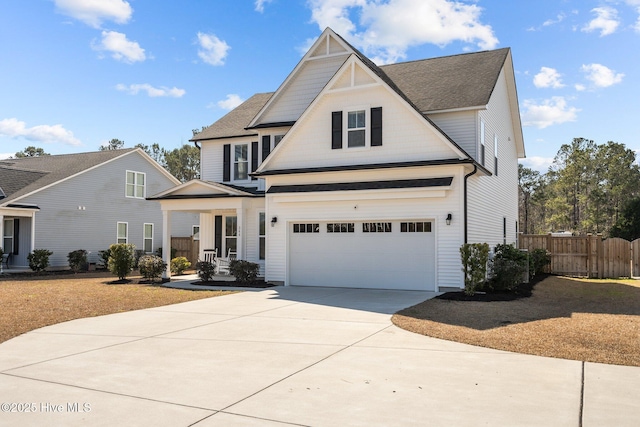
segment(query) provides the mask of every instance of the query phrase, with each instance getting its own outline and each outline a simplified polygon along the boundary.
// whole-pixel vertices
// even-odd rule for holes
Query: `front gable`
[[[150,200],[173,199],[206,197],[210,198],[223,197],[240,197],[253,196],[252,192],[235,187],[215,182],[205,181],[197,179],[192,180],[149,197]]]
[[[453,159],[466,159],[468,156],[427,119],[422,115],[354,53],[335,74],[259,169],[258,173],[269,171],[303,168]],[[361,141],[355,141],[356,135],[349,135],[355,128],[357,132],[359,127]],[[338,135],[343,140],[336,144]]]

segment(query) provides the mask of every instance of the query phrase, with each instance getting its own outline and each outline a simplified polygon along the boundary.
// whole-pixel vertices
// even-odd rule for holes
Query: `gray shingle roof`
[[[7,197],[1,200],[0,204],[6,204],[19,197],[69,177],[134,150],[134,148],[62,155],[53,155],[0,160],[0,186]]]
[[[500,72],[510,50],[509,48],[448,56],[380,66],[376,65],[358,50],[350,45],[355,53],[366,65],[421,113],[435,111],[483,106],[487,104],[495,86]],[[255,130],[245,129],[271,97],[274,92],[255,94],[238,107],[195,136],[191,141],[196,141],[255,135]]]
[[[423,112],[482,106],[487,104],[495,86],[500,72],[509,52],[509,47],[496,50],[477,52],[387,65],[380,67],[404,94]]]
[[[267,102],[274,92],[256,94],[234,109],[207,128],[193,137],[190,141],[198,141],[202,140],[224,138],[242,136],[257,135],[255,131],[245,129],[251,121]]]

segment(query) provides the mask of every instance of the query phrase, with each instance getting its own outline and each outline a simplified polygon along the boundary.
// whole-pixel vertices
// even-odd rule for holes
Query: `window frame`
[[[127,244],[128,242],[128,222],[123,222],[119,221],[117,222],[116,239],[116,243],[121,244]],[[124,237],[120,237],[120,225],[124,225],[124,232],[125,230]],[[124,239],[124,242],[119,241]]]
[[[480,164],[485,167],[485,154],[486,150],[485,139],[485,123],[483,119],[480,119],[480,151],[479,156]]]
[[[125,198],[146,199],[146,173],[130,170],[126,170],[125,177]],[[129,175],[132,174],[133,178],[133,182],[131,184],[129,181]],[[138,190],[140,187],[142,190],[142,195],[138,196]],[[132,195],[129,195],[128,192],[129,188],[133,189]],[[143,183],[141,184],[138,183],[140,177],[142,177]]]
[[[266,214],[263,210],[258,213],[258,260],[262,261],[266,259]]]
[[[15,218],[3,218],[3,227],[2,246],[4,253],[14,254],[15,230]],[[10,240],[10,245],[7,245],[7,240]],[[6,234],[9,230],[10,234]],[[7,226],[8,223],[11,226]],[[7,246],[11,246],[8,249]]]
[[[497,134],[494,134],[494,172],[495,176],[498,176],[498,138]]]
[[[200,234],[200,225],[192,225],[192,237],[194,241],[199,241],[200,239],[199,232]],[[196,230],[197,228],[197,232]]]
[[[219,256],[226,257],[228,253],[230,248],[228,243],[229,240],[233,240],[235,243],[233,250],[237,253],[238,231],[238,216],[234,215],[223,216],[222,238],[222,242],[224,247],[223,253]],[[235,222],[235,233],[231,235],[227,235],[227,221],[234,218]]]
[[[250,164],[251,158],[250,147],[249,149],[250,143],[244,142],[246,143],[240,143],[232,144],[232,152],[231,154],[233,158],[231,160],[231,182],[245,182],[250,181],[251,177],[249,175]],[[243,147],[246,152],[246,159],[240,162],[236,157],[238,147]],[[241,163],[245,165],[245,178],[238,178],[238,167]]]
[[[154,239],[154,228],[155,228],[153,223],[144,223],[143,226],[143,243],[142,247],[145,253],[148,254],[153,253]],[[151,226],[151,236],[147,238],[147,226]],[[147,251],[146,244],[150,239],[150,249],[151,250]]]
[[[345,109],[345,114],[343,114],[343,139],[345,146],[345,148],[354,150],[370,148],[371,119],[370,114],[371,109],[369,105],[361,105],[357,106],[353,106]],[[364,113],[364,126],[349,129],[349,115],[353,113],[358,113],[360,112]],[[363,131],[364,135],[363,145],[358,145],[354,146],[350,145],[349,136],[351,132],[357,132]]]

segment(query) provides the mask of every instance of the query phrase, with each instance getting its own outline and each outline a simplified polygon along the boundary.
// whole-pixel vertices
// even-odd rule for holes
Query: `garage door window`
[[[327,233],[354,233],[355,229],[355,224],[353,223],[333,223],[331,224],[327,224]]]
[[[392,222],[379,222],[369,223],[367,222],[362,224],[363,228],[363,233],[388,233],[392,232]]]
[[[400,232],[431,232],[432,230],[431,226],[431,222],[401,222],[401,227]]]
[[[297,224],[293,224],[293,232],[296,233],[319,233],[320,228],[318,223],[308,224],[303,224],[295,223]]]

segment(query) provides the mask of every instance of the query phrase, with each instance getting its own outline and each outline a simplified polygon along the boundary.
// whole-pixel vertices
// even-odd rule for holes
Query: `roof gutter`
[[[464,244],[468,244],[468,190],[467,192],[468,185],[467,181],[469,177],[477,173],[478,169],[478,165],[474,163],[474,170],[464,176]]]

